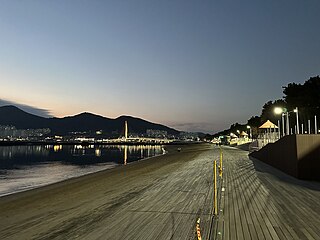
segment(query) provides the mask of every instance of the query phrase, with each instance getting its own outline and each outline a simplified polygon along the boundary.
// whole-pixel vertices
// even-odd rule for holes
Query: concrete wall
[[[320,180],[320,135],[297,135],[297,149],[298,167],[299,171],[298,172],[298,177],[302,179],[313,179]]]
[[[320,180],[320,135],[290,135],[282,138],[276,142],[268,144],[264,147],[258,151],[253,152],[249,155],[277,168],[282,171],[288,174],[301,179]]]

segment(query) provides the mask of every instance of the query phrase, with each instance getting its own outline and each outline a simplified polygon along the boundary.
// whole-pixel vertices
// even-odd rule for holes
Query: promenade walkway
[[[248,152],[228,147],[223,147],[224,163],[224,172],[222,180],[218,182],[219,189],[219,215],[213,219],[213,160],[219,160],[219,147],[207,144],[184,146],[179,153],[175,146],[168,154],[109,170],[77,178],[29,191],[0,198],[0,239],[73,239],[170,240],[195,240],[196,222],[199,217],[202,240],[217,239],[233,240],[280,239],[320,239],[320,183],[315,183],[297,180],[258,161],[248,159]]]
[[[249,159],[248,152],[228,147],[223,147],[224,159],[224,173],[221,189],[219,189],[219,215],[215,220],[212,230],[211,239],[239,240],[260,239],[272,240],[285,239],[320,239],[320,183],[307,181],[298,180],[281,172],[276,169],[257,160]]]
[[[205,144],[184,145],[179,153],[176,146],[171,147],[168,154],[148,159],[105,171],[69,180],[37,189],[0,198],[0,239],[26,239],[39,240],[68,239],[103,240],[107,239],[118,240],[165,240],[169,239],[194,240],[196,219],[201,218],[201,224],[203,239],[209,239],[208,235],[212,221],[212,199],[213,160],[218,158],[219,150],[216,146]]]

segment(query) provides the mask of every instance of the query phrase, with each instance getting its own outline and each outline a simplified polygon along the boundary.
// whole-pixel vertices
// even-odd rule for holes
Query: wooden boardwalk
[[[218,217],[213,219],[213,160],[219,160],[219,147],[211,145],[196,145],[184,147],[182,151],[162,156],[106,171],[59,183],[35,190],[0,198],[0,239],[84,239],[173,240],[196,240],[196,219],[201,218],[200,226],[203,240],[216,239],[235,240],[239,239],[250,240],[263,239],[267,240],[288,239],[320,239],[320,183],[299,181],[276,170],[258,161],[249,160],[247,152],[233,148],[223,147],[224,159],[224,172],[222,180],[218,183],[219,201]]]
[[[195,240],[196,219],[201,217],[201,228],[204,239],[209,239],[208,235],[212,221],[212,195],[213,159],[217,159],[219,152],[213,145],[205,144],[183,146],[181,152],[177,152],[176,147],[169,154],[75,179],[27,192],[0,198],[0,239],[84,239],[155,240],[179,239]]]
[[[224,147],[224,174],[219,193],[219,215],[215,219],[212,231],[211,239],[239,240],[258,239],[274,240],[285,239],[320,239],[320,183],[304,181],[298,180],[279,171],[255,159],[249,159],[248,152],[232,148]]]

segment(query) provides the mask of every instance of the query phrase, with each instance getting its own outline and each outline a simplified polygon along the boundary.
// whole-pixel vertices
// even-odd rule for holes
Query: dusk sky
[[[46,114],[59,117],[76,114],[86,111],[112,118],[122,115],[130,115],[170,126],[179,130],[213,132],[225,129],[235,122],[244,123],[253,115],[260,115],[263,104],[269,100],[282,98],[282,87],[291,82],[302,83],[310,77],[320,75],[320,0],[243,0],[239,1],[219,0],[182,0],[154,1],[148,0],[116,1],[64,1],[31,1],[0,0],[0,98],[3,103],[16,103],[33,107]]]

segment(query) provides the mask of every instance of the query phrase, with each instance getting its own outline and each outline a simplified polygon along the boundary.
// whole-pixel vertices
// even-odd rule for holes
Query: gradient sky
[[[319,22],[320,0],[243,0],[239,1],[219,0],[196,0],[190,1],[160,0],[104,1],[82,0],[29,1],[1,0],[0,5],[0,94],[1,100],[32,106],[59,117],[87,111],[113,118],[124,114],[143,118],[155,122],[165,124],[180,130],[215,132],[227,128],[234,122],[244,123],[253,115],[260,115],[262,106],[267,101],[282,98],[282,87],[291,82],[303,82],[312,76],[320,75],[320,27]]]

